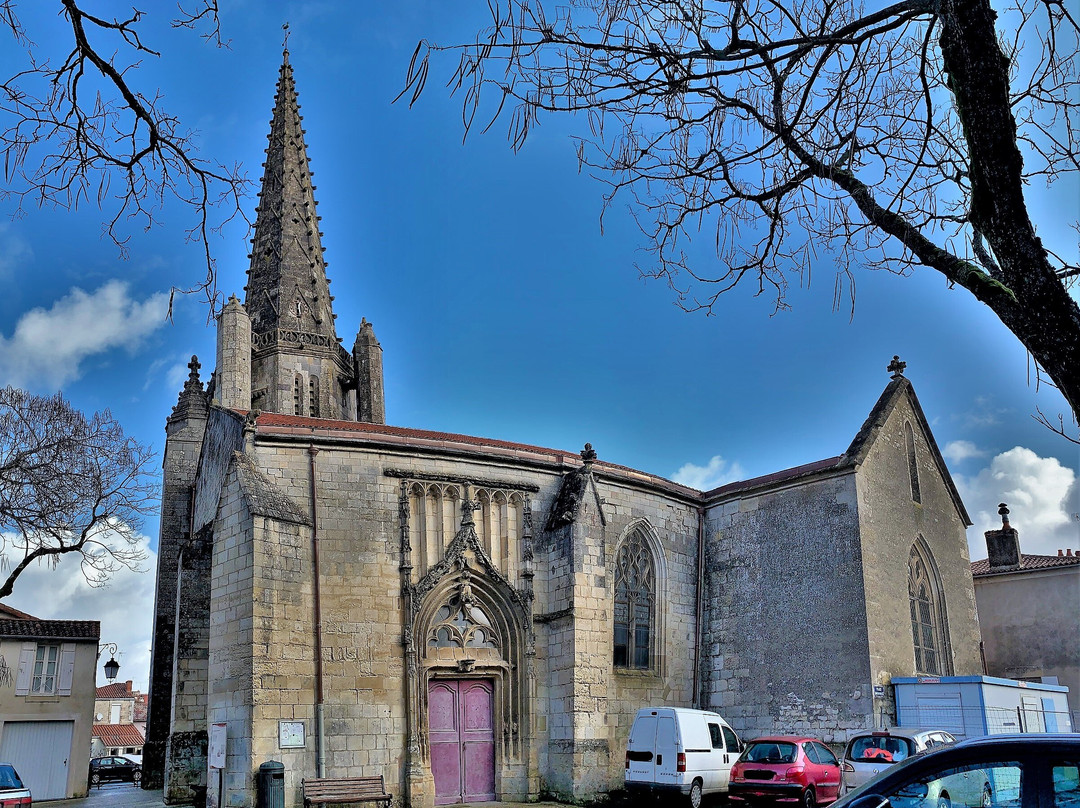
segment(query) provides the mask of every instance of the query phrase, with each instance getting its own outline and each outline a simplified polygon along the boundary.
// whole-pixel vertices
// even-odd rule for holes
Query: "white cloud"
[[[1058,549],[1080,549],[1080,483],[1074,470],[1062,465],[1055,457],[1043,458],[1027,448],[1018,446],[993,458],[990,465],[971,477],[956,476],[955,480],[974,524],[967,532],[972,560],[986,558],[987,552],[983,532],[1001,527],[1001,519],[997,512],[999,503],[1005,502],[1010,508],[1010,522],[1019,532],[1022,552],[1030,554],[1055,555]]]
[[[113,279],[91,294],[75,287],[49,309],[37,308],[25,313],[19,320],[11,337],[0,336],[0,384],[54,390],[81,376],[80,365],[86,358],[118,348],[133,351],[150,334],[165,323],[168,301],[167,293],[158,293],[141,302],[131,299],[127,283]]]
[[[952,463],[960,463],[968,459],[985,457],[988,453],[977,448],[973,442],[964,440],[952,441],[945,445],[942,453],[946,460]]]
[[[745,472],[737,462],[729,463],[719,455],[712,457],[706,466],[698,466],[692,463],[685,464],[671,477],[673,481],[689,487],[704,491],[741,479],[745,476]]]
[[[32,262],[33,254],[30,244],[20,237],[10,232],[10,225],[6,223],[0,223],[0,279],[6,279],[12,277],[12,271],[16,268]]]
[[[54,569],[48,564],[32,564],[16,580],[12,594],[3,600],[5,604],[42,619],[64,619],[97,620],[101,622],[101,642],[115,642],[121,655],[116,656],[121,665],[117,681],[132,680],[135,689],[148,693],[148,687],[157,558],[147,539],[142,537],[142,548],[148,557],[140,563],[141,572],[122,569],[113,575],[106,587],[90,587],[81,574],[79,560],[74,554],[62,557]],[[109,658],[104,653],[97,670],[99,686],[107,684],[101,665]]]

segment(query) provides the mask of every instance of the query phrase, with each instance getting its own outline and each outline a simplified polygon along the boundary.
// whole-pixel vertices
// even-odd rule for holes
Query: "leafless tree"
[[[150,228],[156,224],[161,206],[170,196],[192,209],[194,220],[186,235],[202,245],[207,276],[192,289],[203,293],[212,305],[216,294],[216,270],[209,240],[214,230],[241,213],[240,201],[248,185],[238,166],[217,165],[198,156],[192,133],[162,107],[159,91],[141,89],[136,82],[140,59],[160,56],[139,35],[144,12],[132,9],[127,17],[102,17],[88,12],[80,0],[54,0],[58,11],[70,28],[70,49],[64,54],[49,54],[35,42],[17,14],[15,0],[0,0],[0,25],[26,53],[25,68],[0,84],[0,146],[8,188],[0,190],[0,198],[15,198],[20,214],[28,203],[73,208],[92,202],[105,212],[104,230],[125,256],[132,226]],[[172,27],[195,30],[212,43],[222,47],[217,0],[196,0],[194,7],[179,7]]]
[[[1045,248],[1024,198],[1030,184],[1052,182],[1078,170],[1078,20],[1063,0],[912,0],[863,6],[850,0],[489,0],[493,24],[468,44],[420,43],[409,67],[404,94],[414,102],[425,86],[434,52],[459,57],[449,87],[462,94],[465,130],[508,116],[510,144],[519,149],[543,112],[581,112],[587,116],[591,134],[579,140],[579,160],[609,183],[606,203],[625,193],[649,242],[654,262],[644,272],[668,280],[685,308],[712,310],[721,294],[742,283],[774,297],[783,309],[790,280],[805,280],[826,249],[837,267],[835,302],[854,297],[855,270],[864,266],[905,274],[924,266],[992,308],[1080,416],[1080,311],[1069,290],[1080,269]],[[715,244],[717,263],[692,261],[685,247],[691,235],[704,231]]]
[[[151,450],[128,437],[107,410],[88,418],[57,394],[51,397],[36,396],[10,386],[0,390],[0,565],[6,573],[0,588],[0,599],[10,594],[19,575],[34,561],[56,564],[64,554],[80,554],[83,575],[91,585],[104,585],[112,574],[122,568],[136,569],[145,556],[138,533],[143,517],[155,507],[157,494]]]

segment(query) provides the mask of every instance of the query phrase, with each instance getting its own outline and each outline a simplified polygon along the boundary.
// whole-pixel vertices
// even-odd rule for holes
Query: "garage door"
[[[74,721],[37,721],[33,722],[6,722],[3,726],[3,734],[0,740],[0,760],[13,764],[22,779],[29,786],[34,801],[66,798],[70,755],[72,744]]]

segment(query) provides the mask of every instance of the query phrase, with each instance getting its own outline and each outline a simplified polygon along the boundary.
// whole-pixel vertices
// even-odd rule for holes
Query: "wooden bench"
[[[302,780],[303,801],[305,806],[362,802],[384,803],[388,806],[392,798],[385,790],[383,776],[343,778],[306,778]]]

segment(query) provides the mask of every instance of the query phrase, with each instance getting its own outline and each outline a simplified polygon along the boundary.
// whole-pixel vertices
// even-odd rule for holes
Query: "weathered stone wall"
[[[146,740],[143,750],[144,781],[148,788],[163,788],[165,781],[166,748],[171,724],[178,576],[178,561],[181,543],[190,533],[191,498],[207,417],[207,404],[196,376],[181,395],[178,404],[166,425],[166,444],[164,456],[154,616],[153,643],[149,683]]]
[[[534,679],[520,730],[531,742],[496,762],[499,794],[524,799],[545,789],[581,800],[621,785],[625,741],[636,709],[653,704],[690,705],[693,657],[697,509],[663,495],[608,481],[599,483],[608,525],[604,525],[594,496],[571,529],[548,535],[542,527],[562,478],[558,471],[325,445],[316,456],[317,521],[320,548],[327,776],[385,775],[388,788],[401,799],[405,794],[407,731],[401,578],[401,481],[411,475],[482,481],[530,490],[536,548]],[[214,632],[210,672],[212,695],[209,720],[229,723],[229,764],[224,805],[247,806],[258,765],[272,759],[285,763],[288,804],[299,804],[299,779],[315,772],[313,563],[310,528],[251,515],[244,506],[244,492],[230,471],[216,524],[212,613],[224,630]],[[654,671],[613,671],[611,589],[616,541],[631,525],[647,523],[660,545],[656,666]],[[300,508],[310,511],[310,458],[306,444],[258,441],[253,455],[261,475]],[[513,504],[491,499],[477,513],[477,530],[485,546],[498,548],[496,565],[521,592],[526,588],[521,529],[505,522]],[[303,751],[287,751],[276,746],[279,720],[304,720],[309,744]]]
[[[698,510],[696,506],[664,495],[646,493],[605,478],[599,487],[608,523],[607,576],[608,587],[604,595],[605,620],[599,634],[604,638],[604,660],[611,672],[611,687],[606,707],[609,735],[610,755],[599,791],[622,788],[625,768],[624,753],[634,717],[638,709],[653,706],[695,707],[693,691],[696,626],[698,530]],[[619,543],[634,526],[643,524],[659,545],[657,564],[657,623],[654,640],[656,652],[652,670],[642,671],[612,667],[614,566]]]
[[[704,626],[702,652],[705,707],[720,713],[743,738],[777,732],[804,732],[830,743],[845,741],[849,730],[870,726],[872,705],[855,476],[850,472],[777,490],[747,494],[711,505],[706,514]]]
[[[886,686],[886,699],[876,706],[875,719],[895,720],[890,683],[892,677],[916,675],[908,586],[911,546],[921,537],[932,554],[944,596],[951,651],[951,672],[955,675],[977,675],[982,673],[978,647],[980,640],[964,523],[933,450],[908,397],[900,397],[869,449],[857,476],[871,675],[873,684]],[[913,501],[905,423],[912,426],[920,502]]]
[[[257,352],[252,362],[252,407],[264,411],[294,415],[294,381],[297,374],[302,376],[300,415],[341,420],[355,420],[356,412],[349,413],[344,392],[339,380],[343,374],[336,359],[340,346],[318,352],[314,348],[309,355],[280,351],[262,355]],[[310,407],[308,382],[313,378],[317,380],[319,414],[313,414]]]
[[[1080,564],[1057,568],[981,576],[975,579],[975,592],[989,675],[1010,678],[1057,676],[1060,684],[1069,687],[1068,701],[1074,716],[1080,708],[1080,624],[1077,620],[1077,608],[1080,603]]]
[[[209,536],[203,535],[185,543],[180,555],[176,633],[174,657],[172,704],[172,722],[166,750],[165,783],[165,800],[170,803],[200,802],[206,787],[208,653],[209,649],[211,576],[211,550]]]
[[[208,687],[209,691],[208,723],[226,723],[226,764],[220,784],[224,787],[225,794],[219,799],[219,778],[216,772],[209,772],[207,805],[249,808],[253,805],[253,773],[263,761],[256,760],[252,748],[253,667],[257,659],[266,657],[266,647],[256,649],[254,642],[254,612],[257,605],[254,595],[255,560],[253,535],[254,524],[233,466],[222,488],[218,518],[214,524],[213,559],[210,608],[211,632],[209,647]]]
[[[222,485],[232,463],[233,453],[241,447],[243,436],[243,422],[240,416],[233,412],[214,407],[210,411],[206,429],[206,435],[198,459],[199,466],[198,483],[195,490],[193,524],[196,532],[213,523],[218,516]]]

